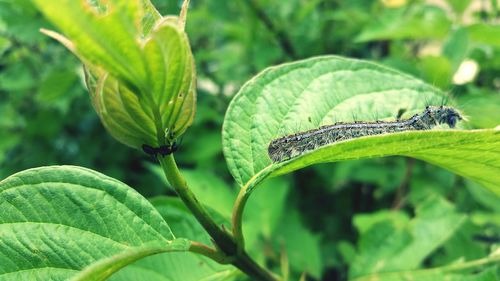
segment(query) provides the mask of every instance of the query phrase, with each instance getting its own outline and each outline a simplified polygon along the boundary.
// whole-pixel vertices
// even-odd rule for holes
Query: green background
[[[387,3],[399,1],[308,1],[292,0],[194,1],[191,5],[186,26],[195,58],[198,75],[198,106],[194,124],[183,137],[176,157],[189,182],[202,200],[222,214],[229,213],[237,187],[228,170],[222,151],[222,122],[229,103],[242,84],[266,67],[319,55],[332,54],[375,61],[403,71],[444,90],[469,118],[468,128],[492,128],[500,124],[500,26],[493,23],[500,17],[496,1],[443,1],[441,6],[427,5],[422,1],[411,1],[399,7],[390,7]],[[386,268],[396,267],[402,261],[410,269],[442,266],[460,258],[468,260],[484,257],[498,247],[500,236],[500,199],[475,183],[424,162],[402,157],[388,157],[368,160],[357,160],[317,165],[265,182],[250,199],[245,225],[250,252],[267,262],[271,268],[279,268],[281,251],[288,253],[293,279],[306,270],[311,280],[341,280],[377,267],[376,261],[387,259]],[[147,197],[175,194],[165,184],[153,161],[140,151],[123,146],[107,134],[92,108],[82,80],[82,69],[77,59],[61,45],[38,32],[39,27],[51,28],[28,0],[0,1],[0,179],[27,168],[56,164],[70,164],[90,168],[125,182]],[[462,85],[453,84],[453,76],[465,59],[473,59],[479,64],[479,72],[473,81]],[[180,4],[175,1],[152,1],[162,14],[178,14]],[[384,244],[383,251],[376,248]]]

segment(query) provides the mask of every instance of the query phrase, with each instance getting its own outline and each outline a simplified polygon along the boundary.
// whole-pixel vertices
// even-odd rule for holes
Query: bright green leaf
[[[76,52],[88,63],[102,66],[116,77],[123,81],[140,89],[145,89],[147,77],[146,69],[138,40],[142,36],[140,26],[143,14],[142,6],[139,0],[130,1],[114,0],[104,2],[100,1],[98,6],[80,1],[66,0],[53,1],[33,0],[38,9],[56,26],[61,30],[63,34],[73,42]]]
[[[494,45],[492,46],[500,47],[500,25],[492,25],[484,23],[477,23],[467,27],[471,41],[483,44]]]
[[[403,155],[420,159],[446,168],[460,175],[471,178],[481,183],[495,193],[500,195],[500,157],[500,132],[493,130],[466,131],[458,130],[441,130],[410,132],[364,137],[329,145],[282,163],[272,163],[267,153],[268,144],[275,138],[295,132],[314,128],[339,121],[393,119],[401,109],[406,109],[406,116],[422,111],[426,104],[440,105],[446,97],[441,91],[407,75],[372,63],[327,55],[267,69],[246,84],[234,98],[226,114],[223,130],[223,143],[224,153],[232,175],[241,186],[247,184],[250,188],[267,177],[288,173],[313,164],[363,158]]]
[[[0,279],[5,280],[65,280],[69,278],[76,280],[104,280],[114,272],[132,262],[149,255],[172,251],[186,251],[191,243],[185,239],[176,239],[165,221],[149,202],[131,188],[118,181],[91,170],[72,166],[54,166],[27,170],[11,176],[0,182],[0,208],[2,212],[0,232],[2,239],[0,243]]]

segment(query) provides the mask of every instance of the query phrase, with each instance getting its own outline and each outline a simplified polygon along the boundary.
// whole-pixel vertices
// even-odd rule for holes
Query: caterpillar
[[[332,125],[326,125],[315,129],[297,133],[279,138],[271,141],[268,147],[268,154],[273,162],[281,162],[303,154],[304,153],[335,142],[366,136],[406,131],[421,130],[429,130],[439,124],[447,124],[450,128],[454,128],[457,122],[464,119],[457,110],[451,107],[443,106],[427,106],[423,112],[415,115],[408,119],[387,122],[381,121],[367,122],[357,121],[353,123],[336,123]]]

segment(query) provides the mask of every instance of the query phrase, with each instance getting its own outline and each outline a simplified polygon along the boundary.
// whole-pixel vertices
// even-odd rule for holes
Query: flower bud
[[[172,144],[193,122],[196,104],[196,80],[194,60],[183,24],[178,17],[170,16],[161,18],[147,0],[123,0],[95,1],[99,8],[99,14],[82,2],[68,4],[61,8],[71,17],[61,17],[48,16],[52,8],[58,7],[56,2],[68,2],[64,0],[53,0],[48,4],[44,1],[38,7],[67,37],[50,31],[45,33],[58,40],[78,56],[85,66],[85,79],[92,103],[104,126],[115,139],[129,146],[139,148],[145,145],[156,147]],[[81,27],[82,32],[77,31]]]

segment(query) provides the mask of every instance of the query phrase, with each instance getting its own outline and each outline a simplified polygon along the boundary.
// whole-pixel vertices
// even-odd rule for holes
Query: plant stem
[[[199,254],[203,255],[221,264],[226,264],[230,263],[230,258],[220,251],[216,249],[209,247],[209,246],[199,242],[193,241],[191,241],[191,244],[189,248],[189,251]]]
[[[242,219],[244,208],[248,199],[246,195],[247,186],[243,186],[240,190],[235,202],[233,209],[232,218],[233,236],[237,243],[240,247],[244,248],[244,238],[242,230]]]
[[[242,229],[242,224],[243,214],[245,206],[250,194],[249,191],[259,183],[266,178],[273,166],[270,165],[255,175],[242,187],[241,187],[238,195],[235,201],[232,212],[232,216],[233,236],[238,246],[244,249],[244,239]]]
[[[280,280],[269,271],[264,269],[259,265],[250,257],[249,257],[247,253],[243,251],[238,257],[232,264],[239,269],[244,272],[255,280],[264,281],[277,281]]]
[[[191,251],[210,257],[219,262],[225,263],[229,262],[255,280],[270,281],[276,281],[278,280],[272,273],[261,267],[252,259],[248,255],[244,250],[242,246],[237,244],[232,235],[221,228],[217,225],[197,199],[194,194],[189,188],[186,181],[181,174],[179,170],[172,154],[165,156],[159,156],[158,159],[166,177],[169,182],[174,188],[181,199],[187,207],[211,237],[217,248],[213,249],[201,243],[193,242],[190,248]]]
[[[235,242],[230,235],[221,229],[210,216],[206,210],[199,202],[190,189],[189,189],[185,180],[180,173],[172,154],[169,155],[157,157],[168,181],[175,189],[180,198],[207,232],[214,240],[219,248],[225,253],[230,256],[236,255],[237,251],[237,247]]]

